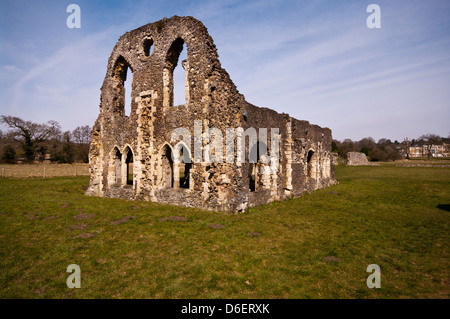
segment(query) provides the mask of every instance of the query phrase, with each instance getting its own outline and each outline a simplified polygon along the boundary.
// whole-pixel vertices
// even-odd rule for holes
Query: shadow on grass
[[[448,212],[450,212],[450,204],[438,204],[437,207],[439,209],[444,210]]]

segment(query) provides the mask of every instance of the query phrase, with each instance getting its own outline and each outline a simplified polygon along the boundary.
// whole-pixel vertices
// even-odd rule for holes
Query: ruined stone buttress
[[[219,211],[238,212],[248,208],[278,200],[297,197],[307,192],[326,187],[335,183],[334,168],[331,162],[332,131],[266,108],[261,108],[246,102],[220,64],[216,47],[205,26],[193,17],[174,17],[140,27],[121,36],[109,57],[106,75],[101,89],[100,112],[91,133],[90,156],[90,184],[85,194],[98,196],[151,201]],[[174,105],[174,69],[179,64],[185,71],[185,105]],[[125,81],[131,81],[131,111],[125,115],[125,90]],[[183,46],[187,46],[187,59],[183,61],[179,59]],[[132,78],[127,79],[127,70],[131,70]]]

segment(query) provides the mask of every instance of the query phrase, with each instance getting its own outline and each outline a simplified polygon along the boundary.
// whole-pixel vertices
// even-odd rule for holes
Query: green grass
[[[449,298],[449,240],[450,168],[415,168],[389,166],[353,167],[337,166],[336,171],[338,185],[294,199],[253,208],[244,214],[234,215],[152,203],[84,196],[83,188],[88,184],[88,177],[62,177],[47,179],[0,179],[0,298]],[[78,264],[81,269],[81,289],[69,289],[66,285],[68,264]],[[379,264],[382,273],[380,289],[367,289],[368,264]],[[185,216],[188,221],[159,220],[171,216]],[[110,224],[126,216],[137,217],[119,225]],[[81,220],[74,218],[80,214],[95,215]],[[89,238],[73,238],[85,233],[94,234]],[[326,256],[335,256],[338,260],[325,261]],[[209,224],[226,226],[214,230]]]

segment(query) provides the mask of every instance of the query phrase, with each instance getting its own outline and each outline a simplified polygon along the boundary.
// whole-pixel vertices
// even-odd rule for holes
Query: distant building
[[[431,153],[432,157],[450,157],[450,144],[444,143],[441,145],[432,145],[431,148]],[[424,146],[413,146],[409,147],[409,156],[412,157],[427,157],[428,149],[427,150],[427,145],[422,145]],[[406,155],[403,150],[403,155],[406,156]]]

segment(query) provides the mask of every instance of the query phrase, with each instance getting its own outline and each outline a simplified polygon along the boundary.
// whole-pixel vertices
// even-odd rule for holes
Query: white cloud
[[[92,125],[98,113],[99,92],[106,70],[107,59],[113,47],[113,40],[117,30],[110,28],[104,31],[81,38],[80,41],[65,44],[40,63],[28,69],[19,70],[19,66],[7,66],[12,70],[21,73],[21,76],[7,87],[2,96],[2,113],[15,115],[38,122],[45,122],[50,119],[54,119],[60,122],[64,129],[72,129],[79,125]]]

